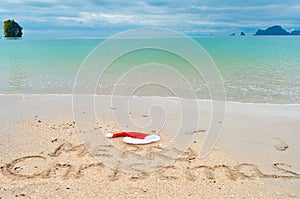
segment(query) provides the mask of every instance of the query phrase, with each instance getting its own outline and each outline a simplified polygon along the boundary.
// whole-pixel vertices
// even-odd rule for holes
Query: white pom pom
[[[106,137],[111,138],[113,137],[113,134],[112,133],[108,133],[107,132]]]

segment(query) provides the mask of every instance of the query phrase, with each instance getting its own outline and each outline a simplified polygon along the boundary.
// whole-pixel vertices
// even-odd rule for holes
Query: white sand
[[[71,96],[32,96],[2,95],[0,99],[0,106],[2,111],[0,115],[1,128],[0,151],[0,198],[22,197],[29,198],[105,198],[200,198],[300,198],[300,138],[300,105],[285,105],[247,104],[226,102],[226,120],[219,121],[215,124],[210,124],[212,113],[209,101],[199,101],[199,111],[195,111],[194,101],[190,100],[177,101],[169,98],[134,98],[128,103],[128,99],[122,97],[114,98],[112,102],[108,97],[97,97],[95,104],[83,96],[79,100],[84,109],[75,108],[75,119],[73,117]],[[172,143],[175,131],[180,139],[175,142],[176,146],[188,147],[185,153],[174,163],[163,169],[149,173],[137,173],[123,172],[111,165],[88,152],[85,147],[81,144],[106,132],[115,132],[121,130],[140,130],[161,135],[162,139],[159,143],[136,147],[125,144],[119,139],[108,141],[111,146],[120,150],[143,155]],[[220,125],[223,129],[219,142],[206,158],[200,160],[199,153],[211,125]],[[97,125],[88,119],[94,115],[98,117]],[[191,137],[184,133],[195,135],[194,140],[189,140]],[[90,112],[88,107],[95,108],[96,112]],[[81,123],[88,120],[92,123]]]

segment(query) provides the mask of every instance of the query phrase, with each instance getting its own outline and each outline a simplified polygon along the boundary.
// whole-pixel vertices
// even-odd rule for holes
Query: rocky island
[[[280,26],[279,25],[275,25],[275,26],[270,27],[265,30],[260,30],[262,29],[256,30],[258,31],[254,34],[256,35],[290,35],[290,33],[288,32]]]
[[[3,29],[4,31],[4,37],[9,38],[13,38],[22,37],[23,33],[22,32],[22,28],[18,23],[13,20],[9,20],[11,19],[4,21]]]
[[[276,26],[268,27],[267,29],[263,30],[260,29],[256,31],[255,36],[258,35],[300,35],[300,31],[295,31],[297,30],[292,31],[291,33],[285,30],[285,29],[278,25],[274,25]]]
[[[300,31],[297,31],[295,30],[291,32],[291,35],[300,35]]]

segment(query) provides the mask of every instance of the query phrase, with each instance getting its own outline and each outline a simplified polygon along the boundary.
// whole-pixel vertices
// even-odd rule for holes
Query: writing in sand
[[[82,178],[87,170],[95,168],[102,169],[104,168],[104,164],[100,162],[78,164],[54,162],[56,164],[44,164],[39,166],[32,164],[32,162],[41,161],[46,162],[47,158],[56,159],[64,153],[76,153],[79,159],[90,154],[83,144],[79,145],[75,145],[66,141],[65,143],[61,144],[52,152],[45,156],[39,155],[30,155],[18,158],[6,163],[0,167],[0,172],[7,177],[29,179],[40,178],[44,179],[61,177],[62,179],[75,178]],[[216,179],[216,175],[221,173],[226,176],[229,180],[248,179],[263,178],[300,179],[300,174],[293,171],[291,166],[284,163],[275,163],[271,165],[274,173],[268,174],[261,171],[257,165],[246,163],[242,163],[234,165],[227,165],[223,164],[215,165],[195,165],[190,167],[186,167],[185,176],[175,176],[177,175],[170,176],[164,175],[164,172],[169,169],[176,169],[173,165],[156,171],[158,172],[167,179],[175,180],[183,177],[195,181],[199,175],[199,172],[203,172],[207,179]],[[119,171],[116,169],[104,176],[110,180],[118,180],[117,175]],[[133,180],[144,179],[148,177],[148,173],[142,173],[138,175],[130,175],[129,178]],[[23,171],[22,167],[31,167],[27,172]],[[182,158],[177,161],[185,161]],[[187,157],[187,160],[192,158],[194,157]]]

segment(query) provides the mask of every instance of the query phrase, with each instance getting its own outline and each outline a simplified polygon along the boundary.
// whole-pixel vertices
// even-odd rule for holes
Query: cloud
[[[44,31],[48,30],[53,34],[52,30],[58,30],[59,34],[62,34],[63,30],[69,30],[86,33],[94,31],[107,32],[113,34],[117,31],[124,30],[131,28],[150,26],[163,27],[194,34],[221,33],[227,33],[233,31],[247,30],[252,31],[258,28],[264,28],[268,26],[278,24],[291,28],[300,29],[298,16],[300,11],[300,5],[297,0],[288,0],[284,2],[277,0],[254,0],[250,1],[230,0],[226,1],[222,0],[212,0],[208,1],[196,0],[177,1],[171,0],[133,0],[129,1],[111,0],[63,0],[2,0],[0,3],[0,20],[12,18],[21,23],[25,30],[35,32],[39,30]]]
[[[99,21],[105,21],[108,23],[114,24],[121,23],[130,23],[134,22],[135,16],[133,15],[112,14],[102,13],[81,12],[80,12],[80,22],[84,22],[84,23],[88,22]]]

